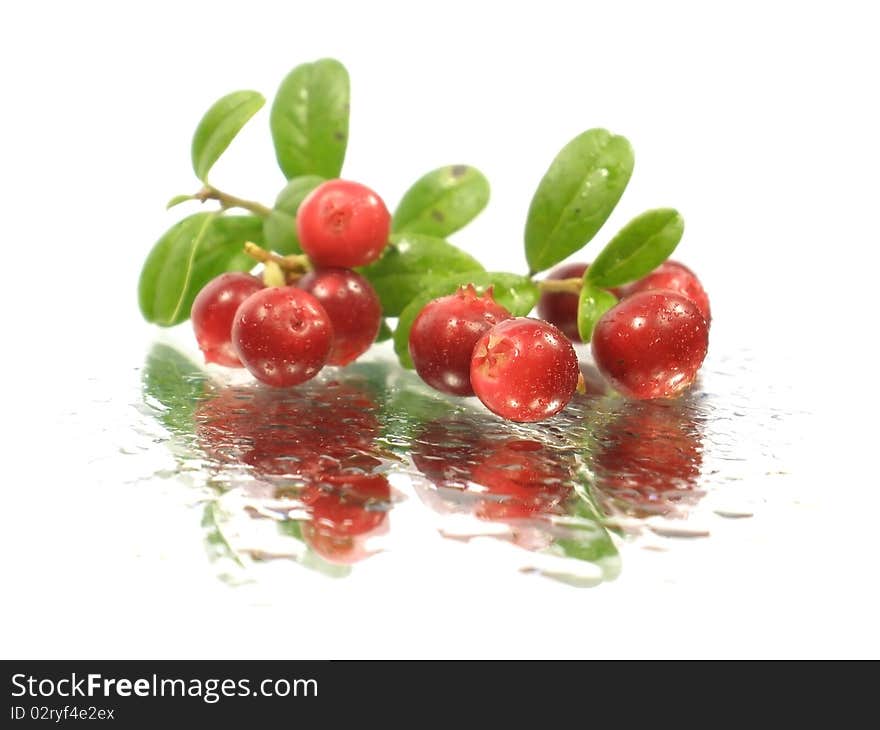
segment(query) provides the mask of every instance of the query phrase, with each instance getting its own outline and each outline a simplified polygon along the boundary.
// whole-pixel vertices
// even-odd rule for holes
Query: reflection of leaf
[[[189,359],[170,346],[157,343],[151,348],[146,361],[142,377],[143,391],[146,404],[156,412],[156,417],[172,432],[179,435],[191,435],[193,431],[193,414],[196,403],[205,393],[207,377],[205,372]]]
[[[206,529],[205,539],[211,560],[230,559],[240,567],[244,567],[244,563],[224,535],[218,521],[218,509],[216,501],[212,501],[205,505],[201,526]]]
[[[575,496],[570,505],[568,516],[575,519],[571,522],[567,522],[561,527],[566,536],[557,538],[554,544],[566,557],[595,564],[602,568],[602,580],[612,580],[619,575],[621,566],[619,553],[610,534],[603,524],[604,517],[593,496],[587,481],[583,479],[574,483]]]
[[[412,449],[411,440],[419,429],[429,422],[446,417],[454,413],[458,408],[442,395],[423,392],[407,387],[390,388],[388,396],[381,404],[380,419],[383,435],[394,453],[408,457]]]

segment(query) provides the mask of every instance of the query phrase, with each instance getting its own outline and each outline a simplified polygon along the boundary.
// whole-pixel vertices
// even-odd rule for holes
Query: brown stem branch
[[[240,208],[251,212],[260,217],[265,218],[271,213],[271,209],[258,202],[244,199],[224,192],[217,189],[210,185],[206,185],[192,197],[203,202],[210,200],[217,200],[223,208]]]

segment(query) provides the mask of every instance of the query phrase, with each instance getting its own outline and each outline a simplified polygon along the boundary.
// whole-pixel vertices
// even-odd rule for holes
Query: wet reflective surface
[[[738,376],[743,363],[710,359],[698,386],[675,401],[631,402],[607,392],[590,364],[582,365],[589,389],[556,418],[534,425],[509,424],[491,415],[474,399],[455,399],[436,394],[379,349],[369,361],[326,371],[314,381],[283,392],[255,384],[243,373],[203,369],[169,344],[155,344],[140,373],[140,400],[134,404],[138,433],[151,442],[130,445],[129,454],[153,452],[159,445],[173,455],[174,467],[140,475],[145,482],[169,481],[192,496],[192,508],[200,510],[203,538],[220,576],[232,584],[260,581],[268,567],[288,566],[293,582],[297,570],[310,569],[336,579],[369,569],[376,557],[420,550],[413,529],[432,530],[448,544],[466,545],[468,551],[501,555],[497,569],[541,576],[573,586],[592,586],[617,578],[625,567],[627,550],[668,550],[684,538],[706,540],[717,523],[751,517],[769,483],[782,478],[787,443],[773,423],[784,412],[786,419],[808,417],[785,407],[778,383],[766,382],[763,397]],[[459,560],[469,552],[453,551],[449,560]]]

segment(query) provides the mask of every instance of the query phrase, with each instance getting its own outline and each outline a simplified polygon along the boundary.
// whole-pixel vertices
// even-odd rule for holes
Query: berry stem
[[[542,292],[565,293],[569,293],[578,294],[582,288],[583,282],[582,278],[570,278],[568,279],[546,279],[536,282],[539,288]]]
[[[286,285],[286,278],[285,273],[277,262],[270,260],[265,262],[263,274],[263,282],[266,287],[277,287]]]
[[[307,256],[303,255],[293,255],[281,256],[265,249],[252,242],[249,241],[244,244],[244,252],[259,262],[266,264],[271,262],[277,265],[286,274],[301,274],[312,269],[312,267]]]
[[[262,218],[268,217],[271,213],[271,209],[258,202],[244,199],[221,191],[210,185],[206,185],[192,197],[203,202],[210,200],[217,200],[224,209],[236,207],[247,210]]]

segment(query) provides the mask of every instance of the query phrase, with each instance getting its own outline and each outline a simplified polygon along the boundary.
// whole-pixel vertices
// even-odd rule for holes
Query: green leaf
[[[191,151],[193,168],[197,177],[201,180],[207,182],[207,175],[212,167],[246,123],[265,104],[265,99],[259,92],[246,90],[231,93],[221,98],[205,113],[198,126],[193,137]]]
[[[221,216],[216,212],[195,214],[183,219],[166,232],[153,247],[142,269],[139,284],[139,302],[141,311],[146,320],[164,326],[173,326],[188,319],[193,300],[202,287],[213,278],[226,271],[246,271],[253,267],[254,261],[242,251],[244,241],[262,242],[262,220],[254,216]]]
[[[542,179],[531,202],[525,230],[526,257],[532,272],[538,272],[547,269],[576,252],[593,238],[613,211],[630,178],[634,163],[633,151],[628,141],[603,129],[591,129],[576,137],[561,150]]]
[[[585,281],[579,294],[577,318],[578,332],[583,342],[589,342],[594,328],[600,317],[608,310],[616,304],[618,300],[616,296],[610,292]]]
[[[381,301],[383,312],[386,316],[397,316],[409,302],[435,280],[449,277],[459,272],[484,271],[480,263],[468,254],[442,239],[424,235],[408,234],[394,234],[381,259],[359,270],[373,285]]]
[[[380,343],[391,339],[393,335],[393,332],[388,324],[386,319],[384,317],[381,322],[380,328],[374,341],[377,343]]]
[[[333,59],[324,59],[311,63],[303,64],[294,68],[282,82],[273,103],[270,116],[270,125],[279,167],[288,179],[305,175],[318,175],[328,179],[339,177],[345,156],[348,135],[350,90],[348,73],[341,63]]]
[[[684,230],[684,220],[676,209],[662,208],[644,212],[629,222],[609,243],[588,268],[586,278],[599,287],[615,287],[638,279],[648,274],[665,261],[678,245]]]
[[[424,234],[443,238],[462,228],[480,213],[488,203],[490,192],[488,180],[478,169],[464,165],[451,165],[431,171],[418,180],[404,195],[393,216],[392,231]]]
[[[296,214],[300,205],[307,195],[324,180],[320,177],[311,175],[292,178],[277,196],[272,212],[264,220],[263,227],[266,243],[271,250],[283,255],[302,253],[296,229]]]
[[[195,196],[191,195],[181,194],[182,195],[177,195],[170,199],[166,205],[166,211],[184,202],[196,199]]]
[[[413,364],[409,354],[409,332],[416,317],[425,305],[433,299],[453,293],[462,285],[471,284],[481,293],[492,285],[495,300],[504,307],[514,316],[525,316],[533,309],[539,298],[539,291],[537,285],[527,277],[508,273],[486,272],[472,272],[460,274],[432,282],[430,286],[413,299],[402,311],[394,335],[394,349],[401,363],[405,368],[413,369]]]

